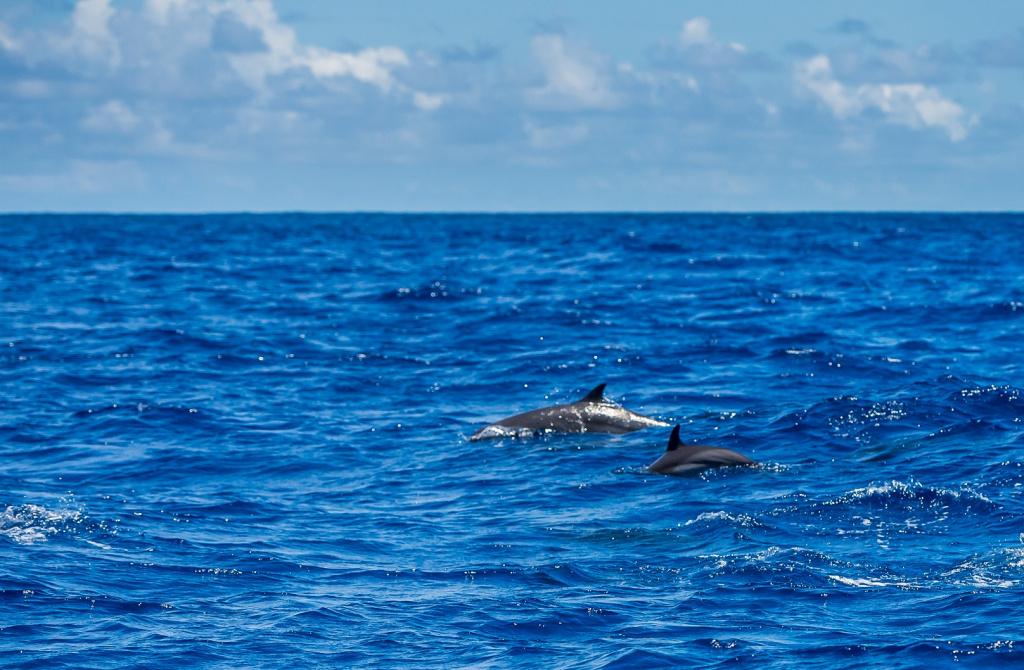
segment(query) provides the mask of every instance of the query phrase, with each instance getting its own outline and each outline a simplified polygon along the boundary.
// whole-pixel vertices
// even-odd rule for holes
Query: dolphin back
[[[738,452],[729,449],[696,445],[687,445],[679,440],[679,427],[678,424],[673,430],[665,453],[648,467],[649,472],[659,474],[680,474],[696,472],[710,468],[732,466],[747,466],[756,464],[752,459]]]
[[[667,426],[664,422],[635,413],[603,400],[604,383],[591,390],[583,399],[576,402],[537,409],[510,417],[489,425],[479,430],[470,437],[470,441],[507,437],[527,437],[535,434],[555,432],[574,433],[624,434],[652,426]]]

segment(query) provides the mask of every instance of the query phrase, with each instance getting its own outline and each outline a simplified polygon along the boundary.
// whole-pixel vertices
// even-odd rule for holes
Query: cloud
[[[963,59],[955,49],[947,44],[923,45],[911,50],[890,46],[871,45],[867,48],[860,46],[835,50],[829,53],[830,64],[837,77],[849,82],[864,83],[936,83],[948,81],[956,75],[958,66],[963,63]]]
[[[306,51],[306,55],[298,61],[307,67],[318,78],[331,77],[350,76],[360,81],[371,84],[386,92],[390,90],[395,82],[392,76],[392,69],[409,65],[409,59],[403,50],[395,47],[366,48],[355,54],[341,53],[310,46]]]
[[[268,94],[266,82],[268,77],[297,69],[305,69],[318,79],[349,76],[375,86],[386,93],[394,86],[392,70],[409,64],[409,59],[403,50],[396,47],[367,48],[355,54],[339,52],[319,47],[298,45],[295,30],[279,21],[270,0],[227,0],[217,13],[231,13],[231,20],[253,33],[250,43],[258,37],[266,48],[254,53],[232,53],[228,58],[236,71],[253,89]]]
[[[191,0],[146,0],[146,8],[153,20],[160,25],[167,25],[171,12],[181,12],[185,10],[189,4]]]
[[[288,146],[294,155],[321,156],[347,139],[359,138],[364,144],[454,100],[442,84],[411,87],[396,76],[414,63],[403,49],[378,44],[349,52],[303,43],[292,28],[280,20],[271,0],[78,0],[45,20],[32,19],[28,9],[0,16],[20,18],[20,24],[0,23],[0,93],[19,106],[7,121],[32,132],[0,138],[0,155],[11,156],[12,147],[27,147],[60,138],[60,149],[49,149],[49,155],[108,158],[110,154],[144,156],[239,156],[272,149],[277,142]],[[286,123],[244,123],[241,118],[289,119]],[[420,76],[432,68],[419,64],[416,71]],[[260,132],[259,150],[250,139]],[[366,141],[359,132],[374,127]],[[465,62],[455,69],[473,68]]]
[[[750,73],[769,73],[779,69],[766,53],[749,50],[745,44],[716,37],[708,17],[699,16],[687,20],[673,39],[665,41],[649,52],[651,69],[633,68],[635,81],[646,86],[646,94],[638,89],[636,97],[645,97],[648,106],[672,112],[691,123],[699,121],[717,127],[728,125],[734,129],[758,127],[765,121],[767,109],[778,110],[780,105],[776,99],[789,92],[772,89],[771,77],[759,77],[757,92],[751,86]]]
[[[530,146],[543,150],[561,149],[579,143],[589,135],[589,127],[584,123],[546,127],[538,126],[531,122],[526,122],[523,128],[527,135]]]
[[[235,19],[232,15],[226,13],[219,16],[213,25],[211,36],[211,46],[214,50],[236,53],[261,53],[267,51],[267,46],[263,39],[261,31],[244,25]]]
[[[48,81],[37,79],[22,79],[11,84],[11,91],[16,97],[24,99],[42,99],[49,98],[54,96],[54,86]]]
[[[9,28],[4,23],[0,22],[0,46],[4,51],[13,52],[21,51],[21,43],[13,37]]]
[[[697,17],[686,22],[680,37],[680,42],[684,48],[691,48],[695,46],[705,46],[715,44],[710,34],[710,21],[705,17]]]
[[[414,105],[423,111],[432,111],[441,107],[447,98],[443,95],[434,95],[421,92],[416,92],[413,96]]]
[[[82,128],[95,133],[119,133],[124,134],[129,133],[137,128],[139,124],[139,117],[121,101],[111,100],[102,106],[92,109],[81,123]]]
[[[102,61],[113,67],[117,67],[121,60],[120,45],[110,29],[109,22],[116,12],[111,6],[111,0],[79,0],[72,15],[72,29],[69,46],[74,51],[92,61]]]
[[[888,121],[915,129],[926,127],[937,127],[945,130],[953,142],[963,140],[968,132],[961,118],[965,115],[964,109],[953,101],[943,97],[937,89],[919,83],[864,85],[854,88],[845,86],[834,77],[829,58],[823,54],[795,65],[794,76],[799,86],[817,96],[830,110],[837,119],[844,119],[860,115],[868,108],[878,109]]]
[[[618,99],[611,89],[611,84],[607,69],[606,59],[579,44],[567,40],[564,36],[556,34],[542,34],[534,37],[531,43],[531,51],[536,62],[541,66],[545,79],[544,87],[530,89],[526,92],[527,100],[535,107],[552,109],[597,108],[609,108],[617,105]]]
[[[676,42],[665,45],[656,59],[668,67],[684,67],[694,70],[766,70],[774,68],[771,59],[761,52],[751,53],[744,44],[737,42],[726,42],[713,37],[710,20],[705,17],[696,17],[685,22]]]

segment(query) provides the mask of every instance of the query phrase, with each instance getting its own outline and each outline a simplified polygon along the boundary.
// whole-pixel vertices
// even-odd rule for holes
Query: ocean
[[[1021,667],[1024,648],[1024,216],[1017,214],[465,214],[5,215],[0,220],[0,665],[7,668],[676,668],[822,668]],[[652,428],[625,435],[578,434],[468,442],[479,427],[519,412],[578,399],[601,382],[614,402],[681,428],[684,441],[738,450],[759,464],[682,476],[651,475],[645,468],[665,451],[670,428]]]

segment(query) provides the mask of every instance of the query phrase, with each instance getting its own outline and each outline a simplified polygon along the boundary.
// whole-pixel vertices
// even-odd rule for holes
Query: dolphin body
[[[681,474],[694,473],[705,469],[728,466],[746,466],[756,464],[753,460],[735,451],[729,449],[685,444],[679,438],[680,425],[676,425],[671,433],[668,445],[664,454],[648,467],[649,472],[659,474]]]
[[[474,441],[492,438],[517,437],[526,437],[546,432],[623,434],[654,426],[667,426],[667,423],[632,412],[604,400],[603,393],[606,384],[602,383],[596,387],[583,398],[576,402],[542,408],[513,416],[487,426],[474,433],[468,440]]]

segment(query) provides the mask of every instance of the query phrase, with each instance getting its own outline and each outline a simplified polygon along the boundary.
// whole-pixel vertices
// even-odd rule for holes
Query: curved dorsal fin
[[[606,383],[602,383],[593,389],[578,402],[595,402],[597,403],[604,402],[603,396],[603,392],[606,386]]]
[[[683,444],[682,443],[679,437],[680,427],[678,423],[673,429],[669,439],[669,442],[666,451],[669,452],[674,450]]]

